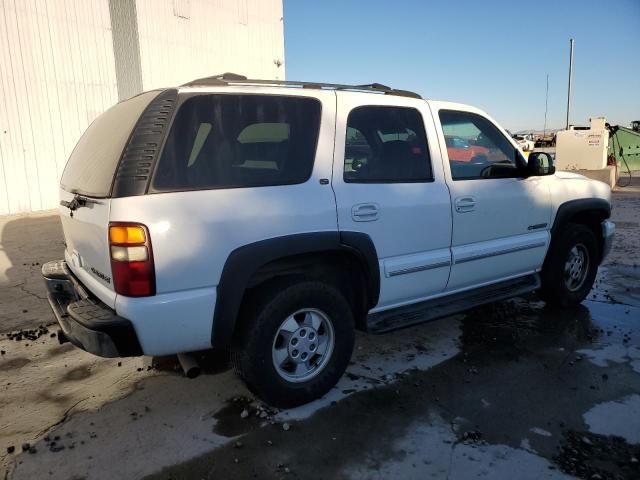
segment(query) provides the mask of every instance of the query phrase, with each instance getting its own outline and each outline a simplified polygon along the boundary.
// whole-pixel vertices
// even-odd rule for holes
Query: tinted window
[[[319,128],[321,106],[317,99],[276,96],[244,95],[201,95],[187,99],[178,112],[170,132],[153,181],[154,190],[176,190],[222,188],[253,187],[302,183],[311,176]]]
[[[508,178],[520,176],[522,160],[517,150],[498,129],[494,124],[482,116],[467,112],[449,111],[442,110],[439,115],[445,139],[453,180],[492,178]]]
[[[62,176],[61,185],[65,190],[90,196],[105,197],[109,195],[114,175],[123,151],[133,129],[142,113],[149,103],[158,95],[160,91],[150,91],[117,104],[96,118],[87,129],[78,142],[69,159]]]
[[[344,170],[344,182],[386,183],[391,182],[420,182],[433,180],[423,121],[420,114],[416,109],[398,107],[368,106],[355,108],[350,112],[347,123]]]

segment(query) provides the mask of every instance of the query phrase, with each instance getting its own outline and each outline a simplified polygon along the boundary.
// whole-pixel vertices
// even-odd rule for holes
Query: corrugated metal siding
[[[58,205],[58,184],[67,159],[80,136],[94,118],[119,100],[109,5],[109,0],[0,0],[0,215],[54,208]],[[275,62],[284,62],[283,13],[281,0],[117,0],[121,2],[134,2],[137,13],[142,83],[143,90],[180,84],[199,77],[230,71],[256,78],[284,78],[284,65],[278,67]],[[136,48],[134,42],[117,48]]]
[[[278,67],[276,61],[284,62],[283,15],[282,0],[137,0],[138,27],[143,84],[145,89],[181,84],[194,79],[228,71],[245,75],[252,78],[285,79],[284,64]]]
[[[0,214],[11,214],[53,208],[58,204],[58,183],[68,157],[82,132],[95,117],[117,101],[117,93],[108,7],[107,0],[57,0],[51,1],[29,0],[3,0],[0,9]]]

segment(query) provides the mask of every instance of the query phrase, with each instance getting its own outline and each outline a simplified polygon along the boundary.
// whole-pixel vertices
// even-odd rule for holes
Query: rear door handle
[[[351,212],[352,219],[357,222],[369,222],[378,220],[379,216],[379,206],[374,203],[363,203],[361,204],[357,204],[352,207]]]
[[[476,201],[474,197],[470,196],[462,196],[464,197],[459,197],[455,199],[455,208],[456,212],[461,213],[469,212],[475,210]]]

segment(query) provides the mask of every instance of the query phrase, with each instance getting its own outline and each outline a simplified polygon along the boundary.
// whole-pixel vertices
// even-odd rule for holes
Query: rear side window
[[[102,114],[93,121],[79,140],[68,161],[61,179],[61,187],[70,192],[83,194],[88,196],[107,197],[110,193],[114,175],[126,144],[136,123],[147,106],[161,91],[150,91],[117,104]]]
[[[345,145],[344,181],[348,183],[403,183],[432,181],[433,177],[423,121],[419,112],[414,108],[379,106],[365,106],[356,108],[350,112],[347,122],[346,140]]]
[[[157,191],[253,187],[295,184],[305,182],[311,175],[319,130],[321,106],[317,99],[298,97],[217,94],[195,96],[186,100],[177,113],[153,180],[153,188]]]

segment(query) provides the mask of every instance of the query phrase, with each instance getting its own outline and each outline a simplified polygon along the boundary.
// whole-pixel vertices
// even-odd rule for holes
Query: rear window
[[[311,175],[319,130],[321,107],[317,99],[310,98],[277,96],[216,94],[195,96],[186,100],[177,113],[153,180],[153,188],[157,191],[251,187],[295,184],[305,182]]]
[[[68,161],[61,179],[61,187],[68,191],[96,197],[105,197],[109,195],[116,170],[123,151],[134,127],[148,104],[161,92],[157,91],[150,91],[117,104],[102,114],[93,121],[79,140]]]

